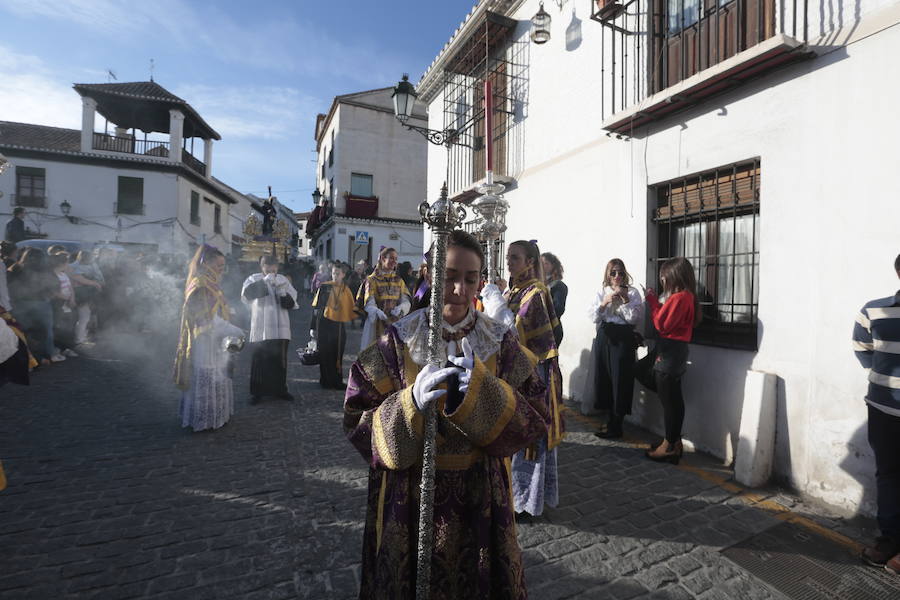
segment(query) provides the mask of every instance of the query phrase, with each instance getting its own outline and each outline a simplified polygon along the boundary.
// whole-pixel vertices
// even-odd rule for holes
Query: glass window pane
[[[683,29],[689,27],[694,24],[699,20],[700,12],[700,0],[668,0],[668,25],[669,35],[678,33]]]
[[[351,196],[369,197],[373,196],[373,179],[372,175],[352,173],[351,176]]]

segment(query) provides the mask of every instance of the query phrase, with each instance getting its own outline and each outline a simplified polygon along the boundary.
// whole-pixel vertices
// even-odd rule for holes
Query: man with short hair
[[[24,219],[26,214],[25,207],[18,206],[13,209],[13,218],[6,224],[5,231],[5,240],[10,242],[17,243],[26,239],[26,229]]]
[[[854,350],[861,364],[869,370],[869,384],[866,399],[868,406],[868,438],[874,454],[876,466],[877,506],[877,520],[881,535],[873,546],[863,549],[861,559],[872,566],[882,567],[900,576],[900,289],[894,295],[871,301],[864,306],[857,317],[853,335]],[[895,272],[900,278],[900,254],[894,261]]]

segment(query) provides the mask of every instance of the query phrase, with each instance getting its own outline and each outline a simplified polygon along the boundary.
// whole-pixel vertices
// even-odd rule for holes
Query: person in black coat
[[[26,229],[24,221],[26,212],[24,207],[19,206],[14,208],[13,217],[6,225],[5,232],[5,240],[10,242],[17,243],[26,239]]]
[[[554,336],[557,348],[559,346],[563,337],[563,330],[561,322],[561,317],[565,311],[568,289],[562,280],[564,271],[560,261],[553,253],[546,252],[541,255],[541,259],[545,277],[545,282],[550,291],[552,301],[556,315],[560,320],[560,325],[554,329]]]

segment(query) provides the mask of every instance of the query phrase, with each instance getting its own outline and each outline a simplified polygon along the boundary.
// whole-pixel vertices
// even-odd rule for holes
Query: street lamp
[[[68,221],[73,224],[78,220],[74,217],[71,217],[70,214],[72,206],[65,198],[60,204],[60,210],[64,217],[65,216]]]
[[[401,80],[394,89],[392,95],[395,115],[398,120],[405,124],[412,114],[414,103],[418,96],[413,85],[408,80],[408,74],[404,73]]]
[[[314,203],[314,206],[318,206],[321,199],[322,195],[318,188],[316,188],[312,194],[312,198]]]
[[[402,79],[393,90],[392,96],[395,116],[402,125],[408,129],[418,132],[428,139],[428,141],[436,145],[445,145],[449,148],[452,145],[456,130],[449,128],[445,130],[434,130],[410,124],[407,122],[412,114],[417,94],[414,87],[408,80],[408,74],[403,74]]]
[[[545,43],[551,38],[550,31],[551,17],[544,9],[543,2],[540,2],[539,11],[532,17],[531,21],[532,25],[531,32],[531,38],[534,43],[540,45]]]

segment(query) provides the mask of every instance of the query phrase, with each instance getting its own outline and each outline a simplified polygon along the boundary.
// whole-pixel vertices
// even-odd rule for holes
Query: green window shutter
[[[143,186],[144,182],[143,178],[119,176],[118,181],[117,214],[143,214],[144,210],[143,199]]]
[[[200,197],[198,192],[192,190],[191,194],[190,215],[190,223],[194,225],[200,225],[201,223],[199,211],[200,201]]]

